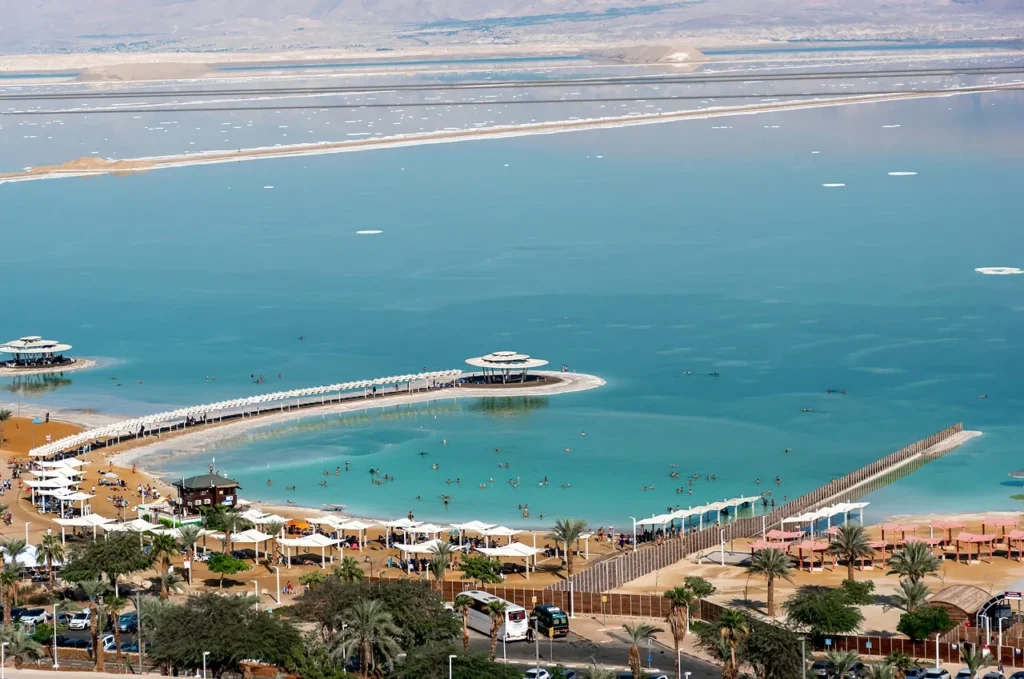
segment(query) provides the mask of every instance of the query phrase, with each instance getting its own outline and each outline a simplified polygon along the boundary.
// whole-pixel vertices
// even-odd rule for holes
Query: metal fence
[[[925,439],[920,440],[810,492],[765,515],[740,519],[722,526],[714,525],[701,531],[666,540],[660,545],[644,547],[596,564],[548,588],[555,591],[604,592],[677,562],[688,555],[718,546],[720,542],[752,537],[761,533],[763,528],[771,529],[780,526],[782,519],[822,507],[831,502],[848,500],[859,491],[867,492],[875,487],[874,483],[864,484],[881,475],[879,482],[892,482],[884,476],[925,451],[963,431],[961,422]]]

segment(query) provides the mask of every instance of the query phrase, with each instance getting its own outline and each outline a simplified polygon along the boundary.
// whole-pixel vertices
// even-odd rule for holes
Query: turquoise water
[[[168,170],[143,175],[0,185],[5,229],[0,262],[11,285],[1,322],[7,335],[40,334],[67,341],[105,365],[32,400],[48,405],[137,413],[286,387],[461,365],[464,358],[500,349],[516,349],[607,378],[604,389],[488,408],[473,400],[303,423],[191,457],[159,461],[171,476],[203,470],[212,457],[256,499],[344,503],[359,514],[496,520],[514,525],[567,514],[624,527],[629,518],[771,488],[776,498],[791,497],[959,420],[986,435],[874,496],[869,518],[894,512],[1012,508],[1006,473],[1018,467],[1023,278],[977,275],[975,266],[1021,266],[1018,196],[1023,98],[1013,93],[716,119],[611,130]],[[717,474],[718,481],[695,481],[692,495],[676,495],[669,464],[684,474]],[[370,466],[398,477],[394,484],[371,485]],[[268,375],[266,385],[251,385],[250,372]],[[533,521],[519,519],[521,503],[530,504]],[[355,236],[359,229],[383,229],[378,237]],[[890,177],[889,171],[918,171],[918,177]],[[447,511],[438,498],[443,492],[455,496]],[[333,476],[345,459],[353,471]]]

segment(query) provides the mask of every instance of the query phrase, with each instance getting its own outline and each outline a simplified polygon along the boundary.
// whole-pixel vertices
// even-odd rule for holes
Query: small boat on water
[[[324,503],[321,508],[325,511],[339,512],[343,512],[347,507],[347,505],[339,504],[334,504]]]

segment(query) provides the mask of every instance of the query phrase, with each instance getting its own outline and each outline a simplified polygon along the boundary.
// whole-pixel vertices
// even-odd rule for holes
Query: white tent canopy
[[[505,546],[494,548],[479,548],[476,550],[490,557],[499,558],[521,558],[525,560],[526,570],[526,578],[529,579],[530,575],[531,558],[536,569],[536,556],[545,550],[527,546],[521,543],[511,543]]]
[[[113,520],[96,514],[88,514],[70,519],[59,518],[54,521],[61,526],[62,545],[66,542],[66,527],[91,527],[93,530],[93,537],[96,538],[96,528],[105,526],[113,522]]]
[[[436,554],[440,546],[445,543],[438,539],[434,539],[424,542],[410,545],[398,544],[392,545],[407,555],[426,554]],[[452,549],[461,549],[461,547],[453,546]]]
[[[523,531],[502,526],[496,526],[482,531],[483,535],[488,536],[511,537],[519,534]]]
[[[38,464],[43,467],[54,468],[76,468],[92,463],[78,458],[65,458],[60,460],[48,461],[49,460],[40,461]]]
[[[407,528],[406,531],[411,534],[439,534],[447,530],[446,527],[428,523],[427,523]]]
[[[287,549],[287,564],[290,569],[291,565],[291,548],[320,548],[322,555],[322,568],[326,568],[326,548],[336,546],[342,541],[329,538],[319,533],[313,533],[313,534],[296,538],[281,538],[276,542]]]
[[[421,523],[407,518],[402,518],[391,521],[385,521],[381,522],[381,525],[390,528],[406,529],[420,524]]]
[[[452,527],[460,531],[470,531],[482,533],[482,532],[495,527],[495,524],[486,523],[476,520],[467,523],[457,524],[452,524]]]
[[[154,530],[162,527],[161,524],[155,524],[140,518],[122,523],[117,523],[103,524],[102,527],[109,532],[127,531],[134,532],[145,532]]]

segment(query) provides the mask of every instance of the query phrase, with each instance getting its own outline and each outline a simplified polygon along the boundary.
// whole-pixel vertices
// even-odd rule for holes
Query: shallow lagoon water
[[[595,524],[626,526],[629,517],[771,489],[775,498],[791,497],[959,420],[986,435],[873,496],[869,518],[900,512],[1013,508],[1006,476],[1018,463],[1022,313],[1020,277],[979,275],[981,266],[1021,266],[1015,199],[1019,177],[1021,96],[1009,93],[759,115],[621,129],[189,168],[132,176],[1,185],[5,240],[0,262],[19,287],[4,309],[7,335],[42,334],[75,343],[77,355],[100,357],[106,364],[35,400],[56,407],[94,407],[124,414],[346,379],[461,366],[464,358],[504,348],[523,351],[609,380],[601,390],[528,401],[435,403],[394,412],[307,420],[298,427],[272,428],[191,458],[159,459],[170,477],[204,470],[212,457],[256,499],[343,503],[360,515],[400,515],[411,509],[421,518],[539,524],[539,516],[583,515]],[[692,495],[674,493],[690,473],[719,477],[694,482]],[[381,488],[370,483],[370,466],[398,477]],[[531,522],[518,517],[523,502],[531,505]],[[267,375],[266,385],[252,385],[249,373]],[[446,511],[438,498],[443,492],[455,497]],[[355,235],[358,230],[383,230],[372,239]],[[346,459],[353,471],[332,473]],[[668,478],[674,463],[684,479]]]

